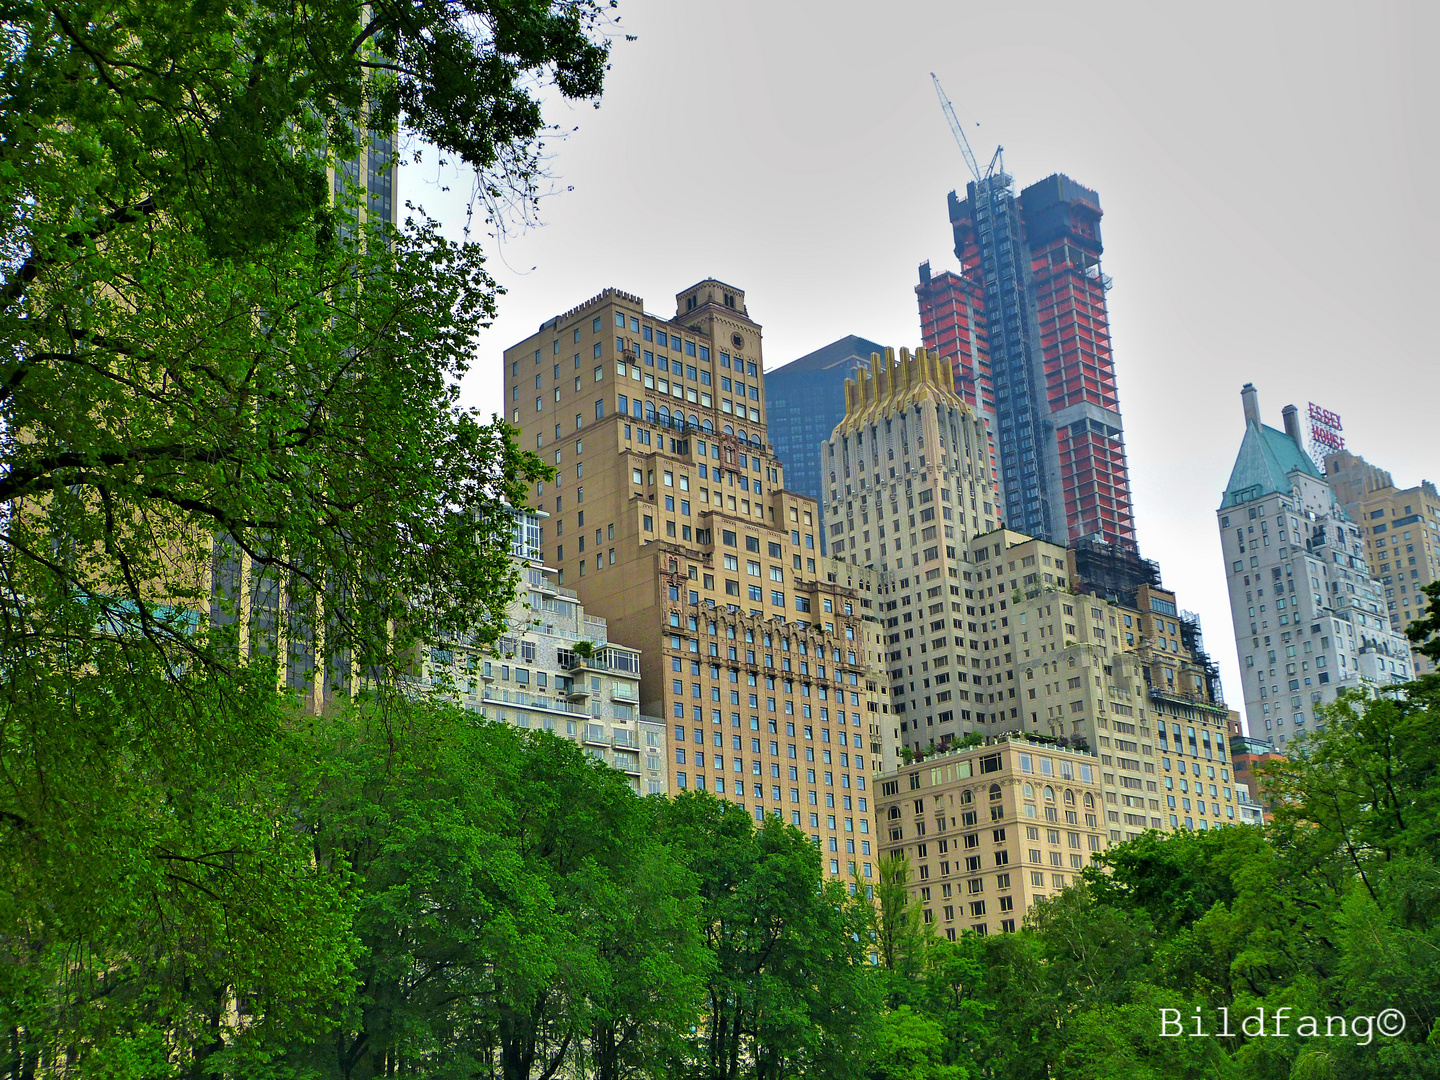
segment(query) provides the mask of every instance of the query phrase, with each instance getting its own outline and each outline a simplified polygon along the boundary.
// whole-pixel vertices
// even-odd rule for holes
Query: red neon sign
[[[1318,425],[1338,432],[1343,429],[1339,415],[1310,402],[1308,408],[1308,415],[1313,425]]]
[[[1334,453],[1344,449],[1345,443],[1339,432],[1343,430],[1340,415],[1311,402],[1307,404],[1312,448],[1323,448]]]

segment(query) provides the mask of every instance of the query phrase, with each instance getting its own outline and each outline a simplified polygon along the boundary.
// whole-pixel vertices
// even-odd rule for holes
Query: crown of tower
[[[913,354],[902,347],[897,360],[895,349],[886,349],[884,359],[877,353],[872,353],[869,372],[856,372],[856,377],[845,382],[846,415],[836,429],[837,433],[849,433],[926,401],[931,401],[969,411],[969,406],[955,391],[952,365],[940,356],[930,354],[923,346]]]

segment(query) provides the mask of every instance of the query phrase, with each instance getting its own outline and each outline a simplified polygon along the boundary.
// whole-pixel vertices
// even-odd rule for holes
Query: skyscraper
[[[610,289],[550,320],[505,353],[505,395],[511,421],[557,471],[554,481],[536,486],[532,503],[550,514],[540,541],[545,561],[590,613],[606,619],[607,641],[641,651],[641,711],[669,724],[669,790],[707,790],[744,806],[757,821],[774,814],[804,830],[819,845],[829,873],[872,878],[877,857],[870,828],[872,779],[883,763],[884,686],[867,662],[866,591],[827,567],[819,548],[817,503],[784,488],[781,464],[768,440],[760,327],[748,315],[743,291],[708,279],[678,293],[673,317],[649,313],[640,297]]]
[[[845,382],[858,370],[869,370],[872,355],[883,355],[885,347],[855,335],[849,335],[764,374],[769,434],[777,456],[784,465],[788,489],[823,502],[821,446],[845,414]]]
[[[929,261],[919,267],[919,283],[915,289],[920,308],[923,340],[927,351],[950,360],[954,371],[955,390],[966,403],[993,421],[994,398],[982,283],[974,277],[943,271],[932,273]]]
[[[985,420],[987,426],[992,478],[1001,505],[999,458],[996,441],[997,426],[986,323],[984,315],[984,290],[979,281],[948,270],[933,274],[927,261],[919,267],[919,283],[915,289],[921,312],[923,342],[928,352],[950,360],[956,393]]]
[[[902,349],[897,363],[893,350],[846,386],[847,412],[825,446],[826,518],[834,558],[884,571],[877,596],[888,635],[885,642],[895,731],[901,744],[914,750],[934,744],[944,747],[979,726],[997,722],[1001,713],[974,709],[984,698],[971,699],[969,682],[980,661],[967,637],[961,582],[969,578],[963,549],[971,537],[995,528],[997,521],[984,420],[956,394],[951,368],[922,349],[914,356]]]
[[[959,388],[972,381],[975,401],[983,408],[988,388],[992,394],[1004,516],[1007,527],[1066,545],[1088,537],[1128,549],[1135,546],[1133,515],[1104,294],[1109,282],[1101,272],[1100,204],[1097,194],[1059,173],[1014,194],[1012,178],[1001,170],[969,184],[964,201],[951,191],[948,202],[961,274],[932,275],[924,265],[917,291],[926,346],[953,358]]]
[[[1323,722],[1313,711],[1343,688],[1375,688],[1412,679],[1414,668],[1405,637],[1391,628],[1380,585],[1369,570],[1362,535],[1304,449],[1297,410],[1292,404],[1283,410],[1284,431],[1262,425],[1256,389],[1249,383],[1241,391],[1246,428],[1218,515],[1250,734],[1273,739],[1279,748]]]

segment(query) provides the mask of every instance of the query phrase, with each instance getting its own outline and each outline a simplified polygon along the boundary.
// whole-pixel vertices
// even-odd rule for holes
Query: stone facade
[[[995,528],[999,509],[989,465],[989,443],[985,422],[955,391],[951,366],[921,349],[914,356],[903,350],[872,359],[871,372],[847,385],[847,413],[823,448],[828,500],[825,519],[834,558],[880,571],[879,615],[884,624],[884,659],[889,673],[893,739],[914,751],[936,745],[944,748],[970,731],[984,728],[991,716],[974,708],[968,683],[975,660],[968,635],[962,583],[969,579],[965,545],[972,535]]]
[[[559,587],[539,556],[540,517],[534,513],[516,512],[516,541],[511,550],[520,571],[520,590],[510,606],[508,630],[488,652],[465,640],[435,643],[420,657],[418,688],[443,692],[465,707],[519,727],[551,731],[581,744],[586,753],[625,773],[637,793],[656,794],[667,792],[667,745],[665,721],[640,713],[640,658],[638,652],[609,642],[606,620],[588,615],[573,591]]]
[[[1094,755],[1017,734],[986,739],[983,745],[944,752],[880,777],[877,823],[886,857],[904,857],[910,865],[910,890],[928,927],[952,940],[967,929],[980,934],[1014,931],[1035,901],[1060,893],[1107,844],[1103,820],[1100,766]]]
[[[1326,478],[1350,519],[1358,525],[1365,542],[1367,561],[1382,587],[1392,630],[1403,634],[1411,623],[1427,614],[1428,600],[1423,588],[1440,578],[1440,492],[1429,480],[1405,489],[1395,487],[1390,473],[1370,465],[1362,458],[1345,451],[1325,456]],[[1437,666],[1427,657],[1412,648],[1415,674],[1433,674]]]

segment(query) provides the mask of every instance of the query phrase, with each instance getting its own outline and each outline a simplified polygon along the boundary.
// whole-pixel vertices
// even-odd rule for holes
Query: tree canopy
[[[0,934],[11,1072],[24,1076],[68,1060],[82,1075],[208,1075],[242,1052],[251,1071],[274,1054],[273,1031],[304,1041],[335,1023],[316,1003],[345,1000],[361,957],[351,870],[325,863],[296,821],[308,789],[294,695],[316,705],[312,684],[339,684],[339,695],[395,685],[417,643],[460,631],[483,644],[502,630],[513,583],[506,512],[547,469],[516,446],[511,429],[458,407],[457,388],[498,297],[478,246],[448,241],[417,209],[388,224],[401,132],[474,167],[491,199],[532,199],[541,163],[542,93],[597,100],[607,64],[608,7],[596,2],[321,3],[20,0],[0,15],[0,683]]]

